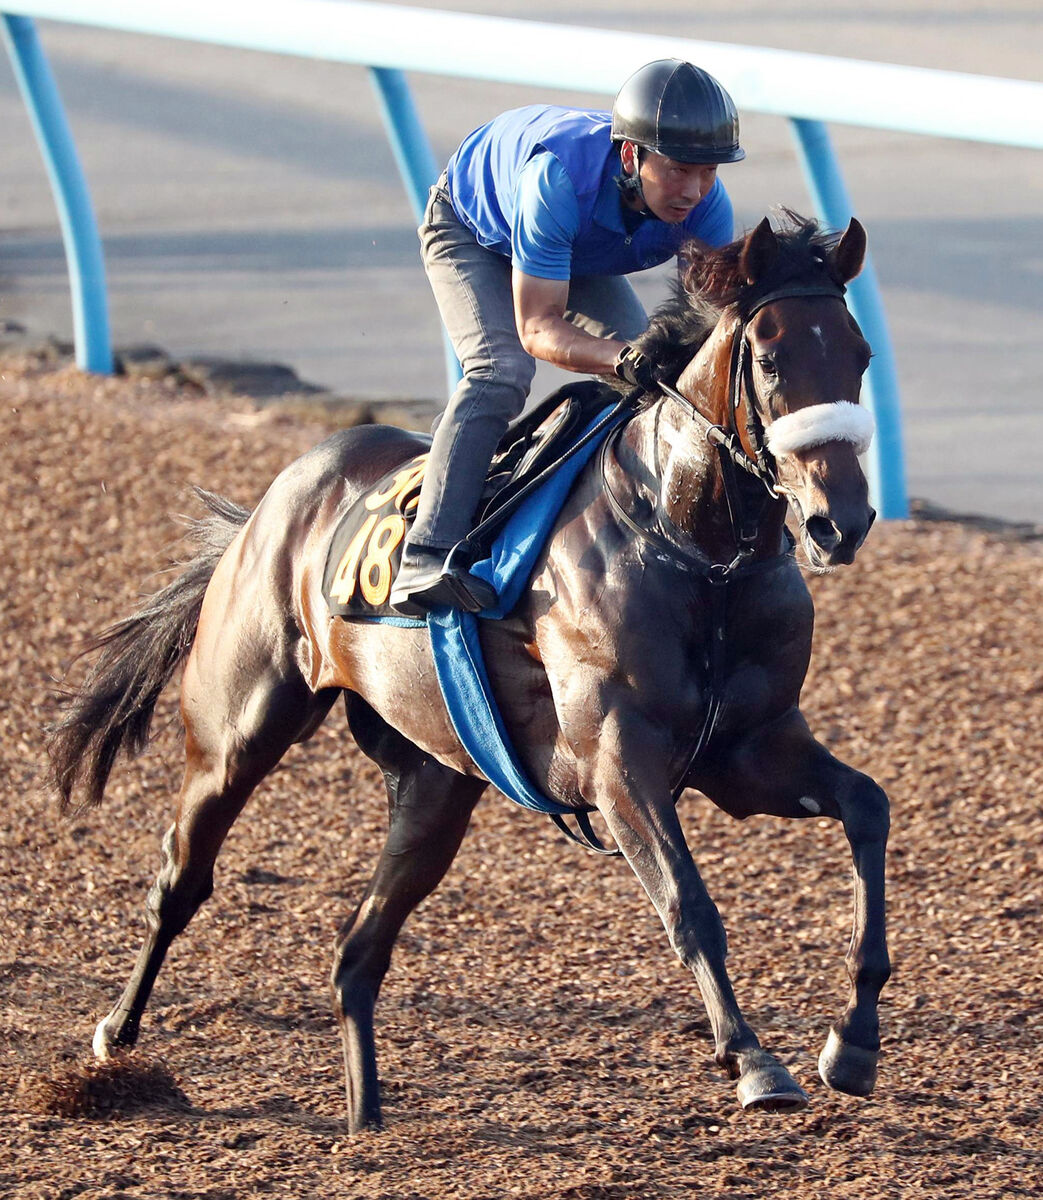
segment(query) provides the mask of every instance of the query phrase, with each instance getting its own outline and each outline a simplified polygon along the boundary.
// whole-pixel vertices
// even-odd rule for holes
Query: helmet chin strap
[[[642,182],[640,176],[640,152],[641,148],[636,142],[629,142],[632,147],[634,169],[633,174],[627,174],[625,170],[619,182],[620,190],[625,197],[633,196],[639,200],[641,205],[639,210],[643,216],[653,216],[645,200]]]

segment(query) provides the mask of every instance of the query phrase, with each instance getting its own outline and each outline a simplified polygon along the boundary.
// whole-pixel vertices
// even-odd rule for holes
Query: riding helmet
[[[611,136],[614,141],[629,141],[680,162],[691,163],[727,163],[741,161],[746,154],[739,144],[739,126],[737,110],[727,91],[707,72],[680,59],[662,59],[646,64],[629,77],[618,92],[612,109]]]

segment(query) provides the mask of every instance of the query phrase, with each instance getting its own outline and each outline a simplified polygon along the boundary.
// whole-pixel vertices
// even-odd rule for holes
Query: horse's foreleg
[[[743,741],[733,756],[731,770],[723,773],[707,793],[729,811],[770,813],[785,817],[825,816],[841,820],[850,845],[854,869],[854,914],[851,941],[845,958],[852,989],[846,1010],[831,1031],[819,1060],[819,1074],[828,1086],[853,1095],[869,1095],[875,1084],[879,1046],[878,1000],[890,974],[885,915],[885,852],[889,829],[889,805],[887,795],[872,779],[840,762],[813,738],[797,711]]]
[[[891,973],[886,936],[885,892],[885,856],[889,827],[889,801],[883,790],[870,778],[837,762],[839,773],[834,796],[852,853],[854,872],[854,912],[852,934],[845,960],[852,991],[844,1014],[832,1029],[819,1059],[819,1074],[828,1087],[860,1097],[871,1093],[875,1085],[880,1044],[878,1008],[879,996]]]
[[[616,842],[648,894],[665,927],[675,952],[696,978],[713,1030],[716,1060],[737,1083],[737,1093],[744,1108],[782,1109],[803,1107],[808,1098],[787,1070],[763,1048],[741,1013],[726,968],[727,943],[723,923],[691,857],[671,797],[667,779],[656,776],[669,761],[669,741],[658,744],[654,729],[639,730],[637,721],[606,722],[597,763],[582,786],[583,794],[594,798]],[[642,778],[644,785],[639,793],[631,781]]]
[[[862,775],[840,801],[841,817],[853,854],[855,913],[846,963],[852,988],[848,1006],[838,1023],[833,1027],[819,1059],[819,1073],[826,1085],[845,1093],[862,1096],[870,1094],[875,1086],[879,1045],[878,998],[891,973],[886,940],[885,911],[885,850],[889,822],[887,797],[877,785]]]
[[[96,1029],[92,1047],[99,1058],[108,1058],[114,1050],[136,1043],[141,1019],[169,947],[213,891],[213,867],[223,841],[255,787],[281,758],[290,745],[317,727],[338,693],[334,690],[314,696],[299,677],[288,680],[269,672],[245,694],[237,697],[239,713],[235,718],[223,705],[218,689],[200,689],[195,699],[188,694],[183,701],[186,730],[186,766],[176,817],[162,843],[162,866],[146,900],[146,936],[130,978],[118,1003]]]
[[[389,832],[375,870],[359,906],[338,932],[331,981],[335,1010],[340,1024],[345,1062],[348,1119],[351,1132],[382,1126],[380,1095],[373,1026],[374,1009],[398,933],[414,908],[438,886],[459,850],[475,805],[486,785],[484,781],[465,777],[437,763],[385,724],[371,709],[355,696],[347,698],[351,729],[362,750],[377,762],[384,772],[389,804]]]

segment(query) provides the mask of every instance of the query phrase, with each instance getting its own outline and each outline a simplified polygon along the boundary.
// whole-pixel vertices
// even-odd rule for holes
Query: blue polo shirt
[[[450,160],[447,171],[449,191],[457,216],[482,245],[508,258],[526,274],[565,281],[574,275],[625,274],[655,266],[674,256],[685,239],[695,237],[713,246],[725,245],[733,237],[733,213],[727,193],[719,180],[683,223],[671,224],[649,217],[630,229],[624,224],[622,202],[616,179],[621,171],[618,154],[610,139],[610,113],[548,106],[530,106],[504,113],[468,136]]]

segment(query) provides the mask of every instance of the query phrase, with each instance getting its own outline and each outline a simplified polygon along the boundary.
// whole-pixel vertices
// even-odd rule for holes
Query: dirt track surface
[[[850,922],[849,858],[842,833],[825,821],[733,823],[692,792],[680,801],[690,844],[729,929],[731,976],[753,1026],[811,1093],[811,1107],[798,1115],[744,1115],[712,1057],[702,1003],[629,869],[565,845],[549,823],[489,793],[447,881],[405,927],[377,1014],[388,1130],[351,1139],[343,1132],[341,1057],[326,984],[334,932],[359,895],[382,838],[384,803],[378,772],[352,748],[340,710],[261,787],[222,852],[215,895],[173,949],[146,1017],[138,1055],[112,1078],[89,1073],[92,1028],[120,993],[140,941],[143,905],[180,772],[174,691],[164,700],[151,753],[117,770],[102,809],[65,821],[40,793],[42,725],[53,713],[52,687],[81,638],[125,612],[176,548],[171,512],[193,511],[186,486],[194,481],[251,505],[275,473],[324,432],[239,403],[218,404],[162,384],[98,379],[13,361],[0,364],[0,517],[5,578],[0,690],[0,1195],[26,1198],[326,1196],[391,1200],[508,1196],[585,1200],[670,1196],[998,1197],[1038,1195],[1043,1174],[1043,880],[1043,672],[1040,546],[955,525],[900,523],[876,529],[854,568],[812,582],[818,610],[816,656],[804,699],[811,725],[835,752],[876,777],[893,797],[889,916],[895,973],[883,999],[884,1051],[877,1093],[865,1102],[827,1092],[814,1061],[848,990],[842,961]]]

